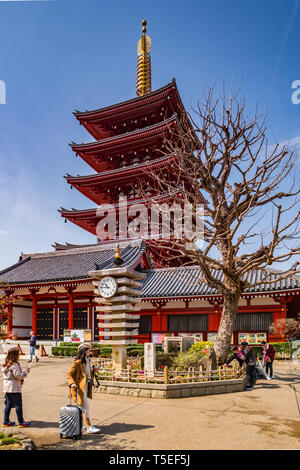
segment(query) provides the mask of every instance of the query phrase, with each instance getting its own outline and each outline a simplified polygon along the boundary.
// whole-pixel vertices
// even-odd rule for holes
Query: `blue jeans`
[[[266,372],[269,376],[270,377],[274,376],[273,375],[273,361],[269,362],[266,362]]]
[[[8,424],[10,420],[9,421],[10,412],[13,407],[15,407],[18,420],[18,423],[21,424],[24,422],[23,416],[22,401],[22,397],[21,393],[6,393],[5,398],[4,422],[4,424]]]
[[[36,356],[35,351],[35,346],[30,346],[30,361],[32,361],[33,356]]]

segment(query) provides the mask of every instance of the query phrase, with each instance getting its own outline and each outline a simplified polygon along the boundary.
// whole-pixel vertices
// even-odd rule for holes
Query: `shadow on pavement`
[[[99,426],[101,430],[101,434],[111,435],[115,435],[120,433],[124,433],[132,431],[146,429],[150,428],[154,428],[156,426],[148,425],[127,424],[125,423],[113,423],[107,426],[99,424],[94,424],[98,427]]]
[[[271,384],[267,383],[268,384],[255,384],[255,389],[276,389],[281,388],[280,386],[275,384]]]
[[[43,444],[38,446],[38,450],[104,450],[112,450],[135,449],[135,441],[129,436],[125,438],[119,438],[116,440],[110,438],[120,433],[124,433],[149,428],[153,428],[156,426],[144,425],[140,425],[120,423],[114,423],[106,426],[100,425],[100,434],[88,434],[84,433],[80,439],[76,440],[62,438],[58,442],[50,444]],[[98,426],[97,423],[94,424]]]
[[[30,428],[41,428],[39,429],[48,428],[59,428],[59,423],[57,422],[38,421],[36,421],[32,420],[31,423]]]

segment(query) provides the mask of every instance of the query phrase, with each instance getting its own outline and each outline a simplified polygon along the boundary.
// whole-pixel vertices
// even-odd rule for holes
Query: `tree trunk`
[[[240,294],[235,293],[233,294],[224,294],[224,302],[221,319],[214,347],[219,363],[223,364],[225,362],[230,346],[232,337],[234,330],[234,324],[239,302]]]

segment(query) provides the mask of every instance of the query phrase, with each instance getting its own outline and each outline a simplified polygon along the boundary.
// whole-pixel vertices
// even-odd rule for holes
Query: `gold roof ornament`
[[[117,247],[115,249],[115,253],[113,263],[118,266],[122,264],[123,264],[124,261],[123,260],[121,256],[120,246],[118,244]]]
[[[151,92],[151,38],[148,36],[146,36],[146,27],[147,23],[145,19],[142,22],[142,35],[138,43],[137,50],[138,59],[137,68],[137,75],[136,92],[137,96],[143,96],[146,94]]]

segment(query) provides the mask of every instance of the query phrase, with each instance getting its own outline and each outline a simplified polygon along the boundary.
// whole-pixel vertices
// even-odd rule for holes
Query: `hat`
[[[81,343],[78,348],[78,351],[85,348],[88,349],[90,349],[92,347],[90,343],[84,342],[85,343]]]

